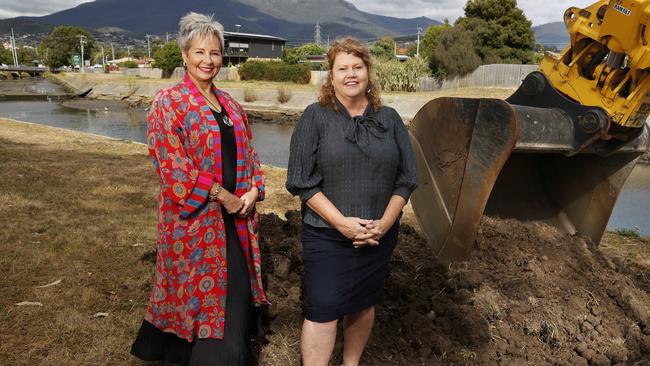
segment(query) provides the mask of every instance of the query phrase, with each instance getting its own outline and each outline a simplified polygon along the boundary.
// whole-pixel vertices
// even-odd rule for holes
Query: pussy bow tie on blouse
[[[386,129],[382,122],[374,118],[374,115],[365,115],[361,116],[356,116],[350,119],[350,124],[345,132],[345,138],[351,142],[356,144],[363,150],[369,143],[369,136],[371,135],[379,139],[383,139]]]

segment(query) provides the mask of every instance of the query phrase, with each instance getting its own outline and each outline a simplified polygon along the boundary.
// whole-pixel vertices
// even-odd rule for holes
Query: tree
[[[13,65],[13,57],[12,53],[10,49],[6,49],[0,45],[0,64]]]
[[[163,77],[167,78],[171,76],[175,68],[183,65],[183,61],[182,54],[178,45],[176,41],[171,41],[155,51],[154,56],[154,62],[152,66],[163,70]]]
[[[457,25],[447,29],[442,33],[430,64],[439,71],[439,75],[444,74],[451,77],[464,75],[469,73],[476,69],[481,63],[481,59],[475,50],[474,38],[474,34],[461,25]]]
[[[285,48],[283,52],[282,59],[285,62],[289,64],[296,64],[302,61],[306,60],[306,55],[322,55],[326,53],[325,49],[313,43],[309,43],[299,47],[289,48]]]
[[[395,43],[392,37],[384,37],[376,42],[370,49],[371,55],[377,59],[386,60],[390,60],[395,58]]]
[[[18,49],[17,48],[17,52],[18,62],[23,65],[27,65],[32,63],[33,61],[37,59],[36,49],[29,47],[24,47],[24,46]]]
[[[300,47],[301,51],[304,55],[322,55],[326,53],[326,50],[322,47],[314,43],[309,43]]]
[[[461,25],[473,34],[475,50],[482,60],[482,64],[503,62],[508,63],[532,63],[534,55],[533,51],[535,38],[531,27],[531,23],[525,16],[522,10],[518,8],[516,0],[469,0],[465,7],[465,17],[459,18],[456,22],[456,26]]]
[[[72,65],[74,55],[81,55],[80,35],[84,36],[85,40],[84,49],[84,60],[89,59],[94,47],[94,40],[91,34],[87,31],[81,28],[72,26],[57,26],[52,31],[42,42],[39,48],[39,53],[46,56],[44,59],[46,65],[52,68],[59,68],[68,65]]]
[[[435,60],[436,58],[434,53],[439,43],[440,38],[443,32],[451,27],[451,26],[446,18],[444,23],[440,25],[433,25],[428,27],[420,43],[420,55],[428,60],[429,60],[429,68],[433,75],[440,75],[444,73],[444,70],[440,68],[440,66]]]

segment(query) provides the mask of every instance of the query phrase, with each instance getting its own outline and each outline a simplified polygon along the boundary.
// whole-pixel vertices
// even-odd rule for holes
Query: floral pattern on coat
[[[191,342],[195,338],[223,338],[226,308],[227,284],[227,265],[225,227],[219,203],[208,201],[209,190],[215,180],[222,185],[221,142],[219,126],[205,100],[187,74],[181,83],[158,92],[153,101],[148,118],[147,142],[152,161],[160,180],[160,191],[158,197],[158,246],[153,288],[145,319],[163,331],[172,333]],[[236,183],[235,195],[240,197],[254,186],[259,190],[259,200],[263,200],[265,193],[263,177],[259,159],[252,145],[252,134],[243,108],[227,93],[213,86],[213,91],[234,125],[237,152]],[[261,262],[257,226],[260,216],[254,211],[248,218],[235,218],[236,229],[249,270],[253,305],[259,306],[268,302],[261,281]]]

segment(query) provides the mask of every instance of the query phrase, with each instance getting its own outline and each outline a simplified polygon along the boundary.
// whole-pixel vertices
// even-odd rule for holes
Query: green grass
[[[639,229],[638,227],[635,227],[631,228],[622,228],[615,230],[615,233],[621,236],[631,238],[640,238],[640,234]]]

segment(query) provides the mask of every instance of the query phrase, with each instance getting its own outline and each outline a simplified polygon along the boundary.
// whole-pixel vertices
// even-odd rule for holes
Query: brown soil
[[[385,302],[378,308],[377,322],[363,360],[366,365],[503,364],[511,365],[532,364],[571,365],[650,364],[650,305],[648,266],[627,260],[614,254],[606,255],[580,236],[567,236],[544,224],[484,218],[477,242],[478,247],[470,259],[445,268],[435,263],[422,237],[411,226],[402,225],[399,244],[391,261],[391,270],[386,286]],[[300,216],[296,211],[286,213],[286,222],[273,215],[264,215],[261,227],[265,244],[264,267],[272,300],[269,343],[262,349],[262,360],[277,359],[263,364],[298,364],[297,351],[287,354],[286,343],[298,344],[298,330],[301,324],[300,301],[301,248],[299,241]]]
[[[385,301],[378,306],[376,325],[361,364],[366,365],[611,365],[650,365],[650,240],[607,233],[599,249],[580,236],[566,236],[543,224],[484,218],[477,240],[477,248],[469,260],[444,267],[435,263],[411,212],[407,207],[385,290]],[[0,353],[0,365],[142,365],[128,353],[148,301],[152,272],[151,254],[155,249],[155,193],[158,185],[144,146],[70,131],[0,120],[0,148],[4,164],[0,172],[0,252]],[[301,253],[298,202],[283,189],[286,170],[265,166],[268,199],[259,205],[262,216],[263,271],[272,306],[265,310],[268,329],[267,340],[256,345],[260,365],[299,365],[299,337],[301,321]],[[332,364],[340,364],[341,343],[339,338]],[[23,301],[38,302],[43,306],[17,306]]]

